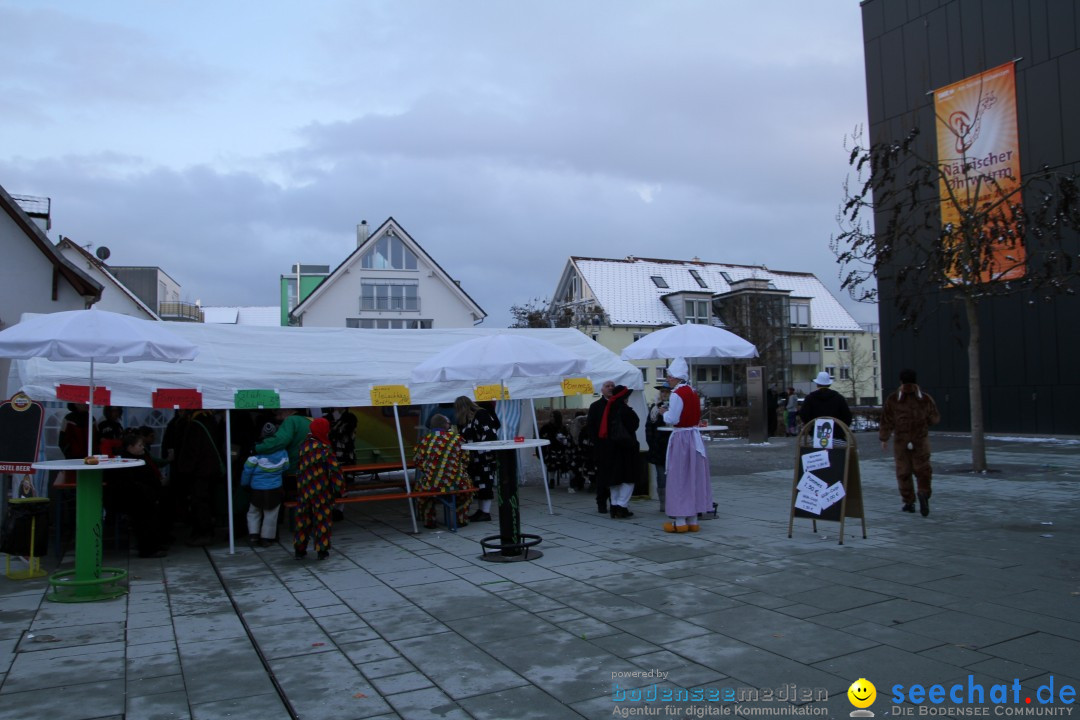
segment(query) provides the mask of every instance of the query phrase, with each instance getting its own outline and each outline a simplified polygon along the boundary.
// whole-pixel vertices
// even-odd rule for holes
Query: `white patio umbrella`
[[[669,327],[650,333],[626,347],[619,356],[625,360],[637,360],[667,358],[700,358],[704,357],[742,359],[757,357],[759,353],[753,344],[733,333],[711,325],[689,323]]]
[[[518,333],[505,333],[474,338],[449,347],[414,367],[410,377],[413,382],[438,382],[450,380],[483,381],[499,381],[501,388],[507,379],[514,377],[532,377],[565,376],[584,373],[588,364],[586,360],[552,343]],[[550,513],[553,513],[544,467],[544,486]],[[535,409],[533,405],[534,431],[538,432]]]
[[[89,391],[90,420],[87,455],[92,454],[93,437],[94,364],[140,361],[176,362],[194,359],[198,353],[197,346],[167,329],[164,323],[91,308],[87,310],[76,310],[29,316],[17,324],[0,332],[0,357],[15,359],[43,358],[53,361],[73,361],[89,362]]]

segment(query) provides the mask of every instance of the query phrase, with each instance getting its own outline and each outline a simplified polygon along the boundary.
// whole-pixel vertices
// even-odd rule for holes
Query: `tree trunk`
[[[971,446],[973,471],[984,473],[987,469],[981,388],[980,349],[980,329],[976,301],[970,297],[963,298],[965,308],[969,333],[967,349],[968,356]]]

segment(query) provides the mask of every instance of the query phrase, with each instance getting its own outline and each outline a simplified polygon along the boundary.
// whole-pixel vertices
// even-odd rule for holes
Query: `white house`
[[[46,313],[87,308],[101,298],[103,286],[80,270],[60,253],[44,233],[48,227],[48,199],[20,197],[17,201],[0,186],[0,239],[4,260],[0,265],[0,329],[16,324],[24,313]],[[7,386],[10,360],[0,360],[0,398],[10,397]],[[34,215],[33,219],[22,207],[23,203]]]
[[[149,320],[161,320],[158,314],[116,278],[103,261],[67,237],[62,237],[56,246],[61,255],[103,287],[101,299],[95,304],[95,308]]]
[[[368,237],[365,223],[358,228],[356,248],[338,267],[331,272],[292,309],[290,323],[306,326],[394,329],[471,327],[480,323],[487,314],[391,216]]]
[[[616,353],[649,332],[675,324],[690,322],[720,325],[754,342],[762,356],[752,363],[766,366],[766,382],[779,389],[793,385],[802,395],[813,389],[812,379],[822,370],[828,370],[835,380],[834,388],[859,402],[880,402],[879,363],[876,332],[865,331],[812,273],[771,270],[763,266],[747,266],[705,262],[639,258],[611,259],[570,256],[558,283],[548,311],[556,324],[575,326]],[[740,397],[743,378],[732,364],[719,361],[694,361],[693,381],[706,395],[728,401]],[[647,386],[664,381],[666,360],[637,361]]]

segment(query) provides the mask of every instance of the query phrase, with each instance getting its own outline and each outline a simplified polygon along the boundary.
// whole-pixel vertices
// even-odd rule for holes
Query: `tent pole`
[[[94,422],[93,418],[94,402],[94,361],[91,357],[90,364],[89,395],[88,396],[88,422],[87,457],[93,456],[93,436]]]
[[[225,444],[226,456],[226,476],[227,502],[229,545],[229,555],[235,554],[234,514],[233,501],[233,469],[232,454],[231,431],[231,410],[226,408],[225,415],[225,424],[226,440]]]
[[[411,493],[407,463],[404,447],[397,403],[394,403],[393,408],[402,468],[404,475],[407,493]],[[418,529],[412,499],[407,500],[409,508],[414,534],[418,534]]]
[[[542,474],[542,480],[550,516],[554,514],[550,497],[550,493],[546,465],[544,459],[542,447],[537,447],[537,450],[541,466]],[[529,400],[532,413],[534,429],[534,433],[538,439],[540,438],[536,410],[534,401],[531,397]]]

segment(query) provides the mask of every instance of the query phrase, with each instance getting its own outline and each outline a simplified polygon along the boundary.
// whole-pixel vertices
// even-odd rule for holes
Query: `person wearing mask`
[[[309,433],[301,444],[298,458],[296,524],[294,539],[294,552],[296,559],[303,559],[307,554],[307,547],[310,539],[320,561],[328,558],[331,545],[332,525],[331,513],[334,500],[345,493],[344,480],[330,444],[330,422],[325,418],[316,418],[309,423]]]
[[[494,413],[480,406],[466,396],[460,396],[454,401],[455,421],[464,443],[484,442],[497,440],[501,423]],[[497,481],[498,463],[496,453],[469,451],[467,471],[474,485],[478,489],[477,498],[481,507],[468,519],[475,522],[492,520],[490,510],[494,496],[493,487]]]
[[[902,511],[913,513],[915,500],[919,501],[920,513],[924,518],[930,514],[929,502],[932,492],[932,468],[930,460],[931,453],[928,433],[929,427],[940,422],[940,414],[932,397],[923,391],[917,383],[917,376],[914,370],[906,369],[900,372],[900,387],[886,398],[883,408],[879,434],[883,450],[887,449],[888,440],[892,435],[897,483],[903,502]],[[913,474],[917,483],[917,494],[912,479]]]

